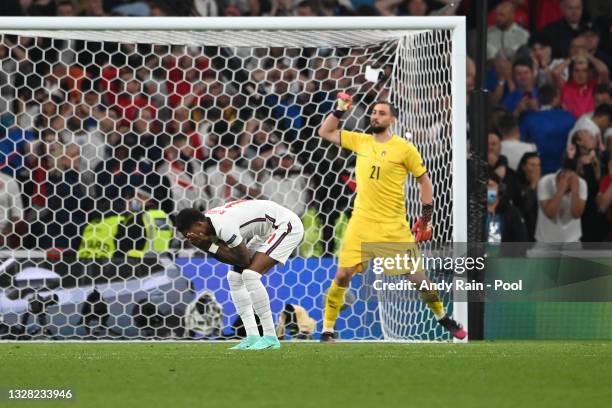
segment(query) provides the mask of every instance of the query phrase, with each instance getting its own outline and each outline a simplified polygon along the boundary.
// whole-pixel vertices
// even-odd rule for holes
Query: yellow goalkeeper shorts
[[[349,221],[338,257],[338,267],[356,267],[357,272],[363,272],[364,264],[375,258],[395,258],[399,255],[403,259],[405,254],[409,255],[407,259],[417,259],[420,255],[417,245],[407,222],[400,220],[395,223],[382,223],[356,217],[352,217]],[[424,269],[418,263],[416,268],[410,264],[407,269],[403,267],[395,268],[385,268],[385,274],[392,275],[404,274]],[[401,266],[406,266],[404,261]]]

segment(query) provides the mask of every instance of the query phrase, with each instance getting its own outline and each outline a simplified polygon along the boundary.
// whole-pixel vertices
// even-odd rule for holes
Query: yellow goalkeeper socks
[[[443,304],[439,296],[437,291],[433,290],[424,290],[419,293],[422,300],[424,301],[434,314],[437,320],[442,319],[446,314]]]
[[[335,280],[332,280],[332,284],[328,290],[325,302],[324,319],[323,332],[333,332],[336,321],[341,307],[344,301],[344,296],[347,288],[341,287],[336,284]]]

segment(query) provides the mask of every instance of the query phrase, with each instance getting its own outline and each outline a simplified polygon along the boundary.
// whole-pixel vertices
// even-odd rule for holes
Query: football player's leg
[[[435,316],[437,320],[442,319],[446,314],[446,312],[442,301],[437,291],[435,290],[424,290],[419,290],[419,294],[422,301],[427,304],[427,305]],[[420,288],[422,282],[427,281],[424,271],[421,270],[414,273],[406,275],[409,280],[414,283],[416,288]]]
[[[323,329],[322,333],[326,335],[334,333],[334,327],[344,300],[345,293],[350,283],[351,278],[357,271],[357,266],[351,267],[338,267],[335,277],[332,281],[331,285],[327,292],[325,299],[324,318]]]
[[[441,325],[455,337],[459,339],[463,339],[467,336],[467,332],[463,326],[446,313],[443,303],[437,291],[435,290],[420,290],[419,294],[421,298],[433,312],[439,324]],[[419,288],[422,282],[427,281],[427,279],[423,270],[422,270],[412,274],[408,274],[407,278]]]
[[[241,274],[230,270],[227,275],[227,280],[229,285],[231,298],[236,310],[244,325],[247,336],[242,342],[231,348],[240,350],[245,349],[256,342],[260,337],[254,314],[253,306],[250,295],[245,285]]]
[[[242,278],[246,288],[249,293],[255,313],[259,316],[263,331],[264,336],[275,336],[275,330],[271,312],[269,296],[266,289],[261,281],[261,276],[278,263],[277,261],[266,254],[258,251],[254,256],[248,269],[245,269],[242,274]]]
[[[358,222],[355,218],[351,218],[348,224],[343,240],[341,249],[338,255],[338,269],[325,298],[324,319],[321,337],[322,342],[333,341],[333,334],[335,325],[341,308],[344,302],[345,293],[354,274],[363,271],[363,263],[369,260],[362,252],[362,242],[369,238],[368,232],[373,229],[363,222]]]

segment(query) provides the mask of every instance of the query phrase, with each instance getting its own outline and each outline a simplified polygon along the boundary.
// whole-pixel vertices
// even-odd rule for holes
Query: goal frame
[[[312,30],[339,31],[352,30],[374,30],[397,31],[439,29],[451,30],[452,49],[451,56],[452,127],[453,215],[453,241],[457,243],[467,242],[467,157],[466,126],[467,122],[466,103],[466,24],[464,16],[429,16],[427,17],[26,17],[0,17],[0,26],[3,31],[18,30],[48,30],[67,31],[76,30],[99,31],[104,30],[145,31],[149,30],[202,31],[238,30],[243,31],[271,31],[280,30],[289,31]],[[467,302],[453,302],[455,318],[468,326]]]

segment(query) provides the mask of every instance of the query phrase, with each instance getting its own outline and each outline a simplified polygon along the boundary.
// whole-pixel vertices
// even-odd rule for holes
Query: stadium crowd
[[[272,48],[260,52],[261,65],[224,54],[223,48],[172,47],[58,40],[3,35],[0,45],[0,109],[1,115],[0,158],[0,244],[12,248],[78,248],[83,227],[94,219],[144,208],[158,208],[171,215],[188,206],[209,208],[233,199],[252,197],[273,199],[304,217],[310,210],[322,217],[323,253],[334,252],[334,225],[350,205],[355,186],[351,176],[351,161],[317,139],[313,132],[332,107],[335,90],[361,85],[364,95],[356,109],[366,110],[382,90],[365,86],[359,75],[361,55],[348,53],[338,58],[317,58],[319,50],[310,50],[308,55]],[[612,95],[609,80],[612,58],[611,28],[612,3],[607,1],[555,0],[490,1],[486,82],[489,100],[488,127],[489,196],[488,236],[490,241],[603,241],[612,239]],[[268,1],[247,0],[139,1],[99,0],[4,0],[0,6],[1,15],[111,16],[220,15],[319,16],[465,14],[472,29],[475,1],[374,0]],[[469,58],[467,73],[468,92],[474,87],[475,65]],[[509,228],[516,218],[507,214],[521,214],[526,228]],[[473,53],[474,34],[471,30],[467,44]]]

